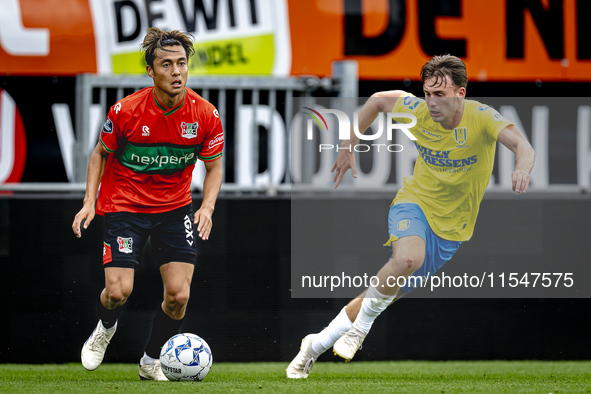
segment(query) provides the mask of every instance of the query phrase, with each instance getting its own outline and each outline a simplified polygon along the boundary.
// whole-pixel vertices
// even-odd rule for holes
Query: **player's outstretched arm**
[[[364,133],[366,130],[376,118],[379,112],[391,112],[393,109],[398,97],[405,93],[404,91],[394,90],[375,93],[370,97],[359,112],[358,117],[358,125],[360,133]],[[353,150],[359,139],[354,134],[353,129],[354,125],[351,125],[349,138],[343,141],[335,162],[330,172],[335,172],[334,181],[334,189],[339,186],[347,171],[351,169],[352,175],[355,179],[357,176],[356,163]]]
[[[201,206],[194,216],[194,224],[198,226],[197,231],[201,239],[207,240],[211,231],[212,225],[212,216],[223,178],[223,168],[221,159],[209,162],[205,162],[206,173],[203,185],[203,201]]]
[[[95,201],[99,186],[102,178],[109,153],[105,151],[99,142],[93,151],[90,157],[87,178],[86,192],[82,209],[76,214],[72,227],[74,233],[79,239],[81,236],[81,224],[83,220],[85,221],[83,226],[86,230],[95,216]]]
[[[535,159],[535,152],[533,148],[517,127],[513,126],[509,126],[501,131],[497,140],[509,149],[516,155],[516,164],[515,169],[512,175],[512,187],[513,191],[519,194],[525,193],[528,187],[530,180],[530,173],[533,167]]]

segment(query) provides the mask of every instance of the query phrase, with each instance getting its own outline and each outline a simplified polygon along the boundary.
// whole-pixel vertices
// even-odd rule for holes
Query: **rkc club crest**
[[[458,144],[462,145],[466,142],[467,138],[467,128],[463,127],[465,128],[455,128],[454,131],[454,136],[455,140]]]
[[[197,137],[198,122],[192,123],[181,122],[182,137],[185,138],[189,138],[189,139]]]
[[[410,219],[403,219],[405,220],[400,220],[397,225],[398,232],[399,231],[403,231],[410,227]]]

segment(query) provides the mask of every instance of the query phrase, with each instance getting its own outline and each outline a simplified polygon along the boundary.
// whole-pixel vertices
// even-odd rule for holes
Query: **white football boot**
[[[107,332],[103,326],[101,320],[99,320],[98,324],[84,345],[81,352],[81,361],[84,368],[90,371],[95,370],[102,362],[107,348],[116,330],[117,322],[115,324],[112,332]]]
[[[289,365],[287,369],[286,368],[287,377],[293,379],[303,379],[307,378],[311,371],[316,358],[310,355],[307,351],[311,345],[313,338],[318,334],[309,334],[302,340],[300,350],[296,356]]]
[[[160,361],[155,359],[152,364],[142,364],[143,357],[140,362],[139,376],[141,380],[149,380],[164,381],[168,381],[168,380],[162,371]]]
[[[341,336],[335,343],[333,347],[333,353],[338,356],[342,357],[346,362],[350,362],[353,357],[358,350],[362,348],[362,344],[367,334],[365,334],[353,327],[349,331],[345,332],[341,332]]]

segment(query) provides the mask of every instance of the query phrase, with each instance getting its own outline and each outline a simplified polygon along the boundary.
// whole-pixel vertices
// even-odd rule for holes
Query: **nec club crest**
[[[127,254],[132,253],[132,249],[133,241],[132,237],[129,238],[117,237],[117,240],[119,248],[119,252],[125,253]]]
[[[189,139],[194,138],[197,136],[198,122],[192,123],[181,122],[181,129],[182,133],[181,134],[183,138],[187,138]]]

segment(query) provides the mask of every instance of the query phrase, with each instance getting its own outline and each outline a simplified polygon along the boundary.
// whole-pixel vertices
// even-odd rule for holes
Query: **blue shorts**
[[[409,203],[401,203],[403,204],[392,205],[389,212],[388,221],[390,238],[384,246],[391,246],[392,241],[408,236],[419,236],[425,241],[426,249],[425,259],[421,267],[411,275],[412,280],[407,280],[407,285],[400,289],[406,293],[408,293],[414,289],[414,285],[420,286],[421,278],[429,278],[443,266],[448,261],[458,249],[462,242],[445,240],[434,233],[431,228],[422,210],[417,204]],[[423,279],[423,285],[425,285],[425,279]]]

